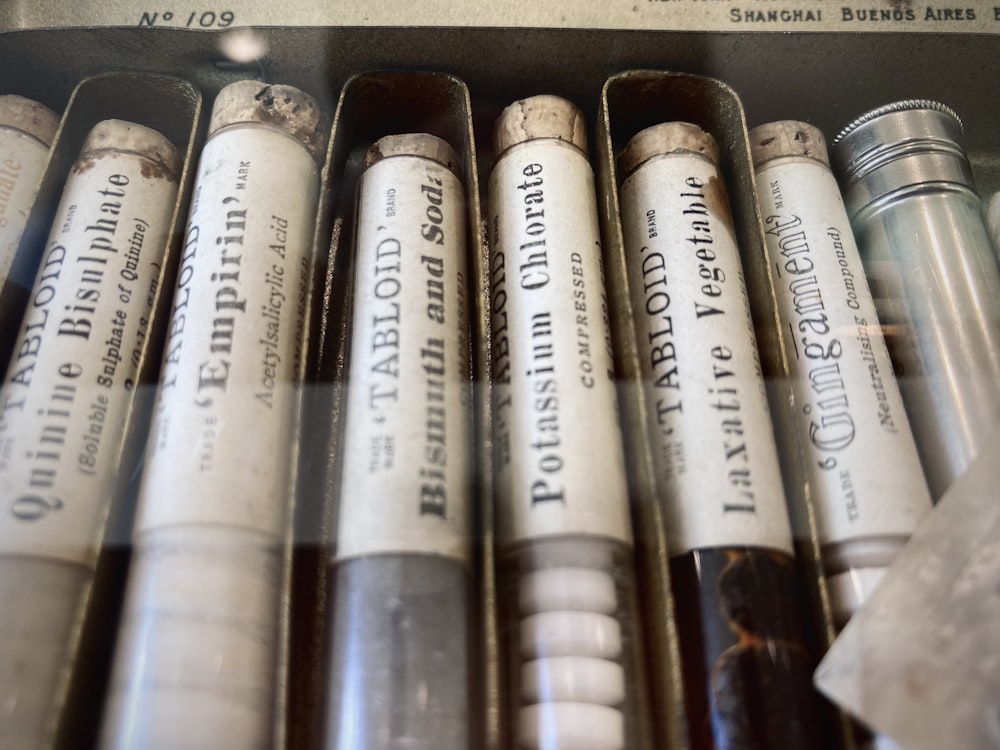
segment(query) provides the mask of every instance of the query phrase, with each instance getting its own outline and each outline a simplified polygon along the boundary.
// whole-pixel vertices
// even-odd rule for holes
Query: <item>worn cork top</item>
[[[702,155],[718,167],[719,161],[719,150],[714,138],[696,125],[684,122],[668,122],[658,124],[644,129],[630,139],[619,157],[619,164],[623,179],[652,157],[665,154],[678,153],[689,153]]]
[[[587,152],[586,127],[582,113],[574,104],[560,97],[549,95],[539,95],[515,102],[506,108],[497,119],[494,132],[494,152],[496,159],[506,150],[522,142],[534,139],[556,139],[571,144],[583,152]]]
[[[318,163],[324,158],[328,135],[327,122],[315,99],[296,88],[286,85],[273,85],[253,80],[243,80],[231,84],[220,90],[215,100],[209,125],[209,137],[227,126],[243,123],[256,123],[269,125],[286,133],[301,142]]]
[[[59,116],[43,105],[35,101],[16,95],[2,95],[0,99],[0,126],[17,129],[33,137],[41,142],[46,146],[50,147],[59,124]]]
[[[460,176],[458,157],[450,145],[442,139],[428,133],[410,133],[408,134],[388,135],[381,138],[369,148],[365,155],[364,164],[365,169],[384,159],[397,156],[418,156],[437,162],[455,174]]]
[[[821,131],[808,123],[790,120],[762,124],[752,129],[749,134],[752,159],[755,169],[759,169],[767,162],[776,158],[791,157],[805,157],[830,167],[826,141]]]
[[[108,150],[123,151],[135,153],[157,164],[169,179],[176,182],[181,170],[181,157],[172,143],[157,130],[135,123],[113,119],[98,122],[86,136],[78,160],[73,169],[77,172],[84,171],[89,161],[99,157],[100,152]]]

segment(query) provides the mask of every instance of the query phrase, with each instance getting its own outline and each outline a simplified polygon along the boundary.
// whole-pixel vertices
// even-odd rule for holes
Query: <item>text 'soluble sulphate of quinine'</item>
[[[132,472],[127,460],[127,435],[137,405],[139,368],[144,365],[177,190],[180,160],[174,147],[161,133],[134,123],[106,119],[91,130],[70,173],[44,250],[0,398],[0,598],[7,603],[0,610],[0,737],[2,747],[40,747],[51,741],[74,656],[79,617],[93,577],[111,503]]]

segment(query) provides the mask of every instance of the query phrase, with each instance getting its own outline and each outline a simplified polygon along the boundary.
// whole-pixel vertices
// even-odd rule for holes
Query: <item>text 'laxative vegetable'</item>
[[[719,150],[713,137],[693,124],[672,121],[636,133],[620,155],[622,181],[620,193],[628,284],[635,312],[635,333],[648,415],[647,431],[653,455],[658,491],[664,504],[691,742],[694,748],[762,747],[785,749],[815,746],[811,660],[804,643],[797,574],[779,464],[728,199],[719,172]]]

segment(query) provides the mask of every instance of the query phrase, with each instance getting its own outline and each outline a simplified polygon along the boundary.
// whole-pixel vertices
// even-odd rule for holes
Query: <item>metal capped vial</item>
[[[995,428],[1000,414],[1000,274],[983,217],[983,207],[974,185],[971,166],[962,145],[963,131],[959,117],[946,105],[926,100],[907,100],[880,107],[857,118],[837,135],[830,154],[843,186],[844,199],[862,255],[933,498],[938,499],[974,457]]]
[[[59,117],[42,104],[16,95],[0,95],[0,195],[3,199],[0,203],[0,291],[8,278],[18,245],[34,200],[39,181],[47,163],[50,147],[59,123]],[[14,325],[13,321],[0,321],[6,326]]]
[[[137,511],[133,556],[103,727],[103,748],[163,747],[271,746],[280,732],[281,634],[287,600],[284,591],[292,493],[292,466],[298,434],[298,389],[312,266],[311,249],[327,125],[314,99],[291,87],[243,80],[223,88],[216,97],[207,140],[200,158]]]

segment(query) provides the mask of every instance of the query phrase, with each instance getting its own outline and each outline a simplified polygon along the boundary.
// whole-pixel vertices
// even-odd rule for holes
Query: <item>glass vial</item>
[[[111,504],[130,475],[135,451],[126,446],[130,422],[137,408],[139,369],[148,366],[149,319],[155,302],[178,185],[181,162],[173,145],[161,133],[134,123],[106,119],[91,129],[71,170],[47,242],[0,397],[0,598],[5,604],[0,609],[0,747],[37,749],[51,742],[74,659],[76,639]]]
[[[1000,274],[984,222],[981,201],[974,188],[972,171],[962,145],[962,125],[953,111],[937,102],[910,100],[887,105],[863,115],[846,127],[835,139],[830,154],[842,182],[844,200],[866,268],[882,324],[893,334],[887,336],[904,400],[933,498],[938,499],[962,472],[995,429],[1000,411]]]
[[[932,504],[872,297],[836,180],[830,170],[825,139],[820,131],[804,122],[783,121],[762,125],[749,132],[769,261],[772,271],[779,315],[790,345],[787,358],[797,414],[797,441],[805,471],[805,485],[797,490],[810,495],[815,511],[835,622],[840,629],[881,579],[888,565]]]
[[[496,162],[489,181],[491,261],[494,444],[502,630],[508,663],[507,703],[512,746],[524,750],[648,748],[649,736],[626,477],[618,419],[593,175],[587,156],[586,129],[579,109],[555,96],[538,96],[512,104],[499,116],[495,131]]]
[[[358,194],[353,325],[343,440],[343,466],[332,582],[332,642],[325,747],[343,750],[467,750],[470,746],[470,703],[471,463],[472,423],[465,196],[456,155],[446,142],[426,133],[382,137],[367,153]]]
[[[297,383],[311,268],[310,251],[326,132],[315,100],[292,87],[243,80],[221,89],[216,99],[198,172],[175,296],[156,410],[139,500],[133,556],[102,739],[103,747],[266,747],[274,743],[285,564],[296,425]]]
[[[620,156],[622,180],[620,193],[628,282],[635,312],[636,337],[650,417],[648,432],[665,513],[692,747],[700,749],[741,747],[796,748],[817,746],[811,673],[813,661],[805,643],[798,576],[775,444],[727,195],[718,170],[719,156],[715,139],[693,124],[672,121],[645,129],[631,139]]]
[[[47,163],[51,144],[59,123],[59,117],[42,104],[16,95],[0,95],[0,289],[7,282],[18,246],[34,201],[41,177]],[[4,326],[15,327],[16,321],[1,320]]]

